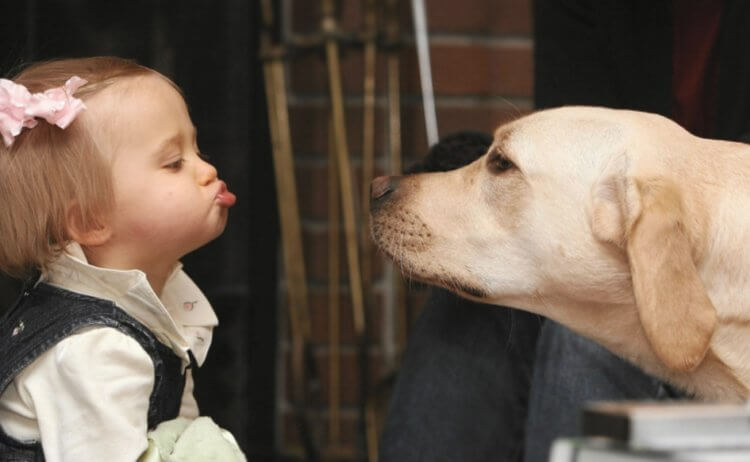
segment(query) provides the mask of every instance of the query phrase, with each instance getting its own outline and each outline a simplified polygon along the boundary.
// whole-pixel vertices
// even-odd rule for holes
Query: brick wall
[[[532,75],[531,0],[427,0],[426,4],[438,124],[441,135],[465,129],[491,131],[501,123],[529,112],[532,106]],[[322,386],[316,434],[326,457],[354,461],[358,442],[356,430],[358,390],[355,338],[346,276],[345,253],[342,233],[341,264],[341,431],[338,444],[333,448],[326,432],[328,384],[327,208],[329,116],[326,65],[321,52],[294,56],[287,65],[290,118],[309,292],[312,339]],[[397,365],[398,352],[403,348],[394,332],[403,313],[394,312],[392,272],[387,262],[375,256],[374,302],[368,306],[368,352],[371,387],[387,375],[390,365]],[[403,46],[400,51],[401,119],[404,166],[425,155],[427,149],[409,2],[400,0],[400,24]],[[361,191],[362,111],[363,59],[361,48],[343,49],[341,56],[348,142],[356,189]],[[287,456],[301,453],[289,401],[290,354],[288,322],[282,321],[278,413],[280,447]],[[389,173],[385,58],[379,51],[376,78],[376,113],[375,134],[376,174]],[[318,28],[320,16],[319,3],[311,0],[283,0],[282,5],[286,36],[314,33]],[[346,31],[361,31],[363,20],[362,2],[354,0],[339,1],[341,26]],[[413,284],[408,286],[406,298],[408,324],[417,316],[426,290]],[[286,319],[285,286],[282,275],[279,313]],[[387,403],[387,393],[380,402]]]

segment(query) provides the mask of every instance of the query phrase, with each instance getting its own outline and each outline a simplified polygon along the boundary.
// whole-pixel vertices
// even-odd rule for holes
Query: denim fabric
[[[424,310],[412,331],[395,386],[380,445],[380,462],[441,461],[520,461],[534,348],[541,320],[535,315],[502,307],[476,304],[439,289],[433,289]]]
[[[548,462],[550,444],[555,438],[578,435],[580,411],[585,402],[603,400],[659,400],[688,398],[661,381],[649,375],[595,343],[576,334],[555,322],[547,320],[542,328],[537,347],[537,353],[532,382],[527,425],[525,462]]]
[[[27,284],[21,297],[0,321],[0,377],[0,395],[19,372],[62,339],[85,327],[94,326],[105,326],[115,328],[137,340],[154,362],[155,377],[154,388],[151,392],[148,419],[148,428],[153,428],[161,422],[178,416],[186,379],[182,371],[182,361],[171,349],[159,342],[146,327],[115,306],[112,302],[71,292],[42,283],[37,285]],[[0,426],[0,462],[44,461],[40,443],[26,443],[17,441],[5,434]]]
[[[588,401],[633,399],[656,400],[685,398],[663,382],[646,374],[598,345],[551,321],[517,310],[473,303],[440,290],[433,291],[410,337],[394,390],[380,445],[380,461],[385,462],[435,461],[502,461],[547,462],[550,444],[557,437],[578,435],[579,416],[582,405]]]

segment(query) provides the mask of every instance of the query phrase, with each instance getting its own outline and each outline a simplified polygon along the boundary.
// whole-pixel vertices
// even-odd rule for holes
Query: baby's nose
[[[200,161],[201,165],[199,167],[199,182],[202,184],[206,184],[210,183],[216,179],[218,174],[216,168],[211,164],[201,159]]]

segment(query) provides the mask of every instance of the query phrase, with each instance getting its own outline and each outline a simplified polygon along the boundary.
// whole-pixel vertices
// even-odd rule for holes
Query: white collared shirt
[[[96,326],[83,329],[64,339],[42,355],[19,374],[0,397],[0,423],[7,434],[21,441],[41,441],[47,462],[88,461],[134,461],[147,447],[147,416],[150,396],[154,383],[154,367],[151,359],[135,339],[113,328]],[[183,361],[183,368],[190,364],[188,349],[192,352],[199,366],[203,364],[212,338],[212,330],[218,323],[215,313],[204,295],[178,264],[167,279],[160,299],[154,292],[143,271],[105,269],[88,264],[80,246],[74,243],[43,273],[41,280],[51,285],[75,292],[111,301],[151,330],[160,341],[171,348]],[[198,416],[198,408],[193,393],[193,380],[189,368],[179,416],[194,418]]]

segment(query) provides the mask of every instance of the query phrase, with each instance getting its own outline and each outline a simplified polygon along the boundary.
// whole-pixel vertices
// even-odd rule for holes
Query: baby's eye
[[[180,158],[166,165],[163,167],[172,170],[180,170],[184,163],[184,158]]]

